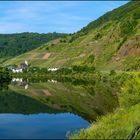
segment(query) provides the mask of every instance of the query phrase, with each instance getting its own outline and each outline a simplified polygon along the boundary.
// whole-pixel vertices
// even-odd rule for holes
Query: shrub
[[[140,83],[138,78],[131,78],[133,79],[128,78],[128,79],[124,84],[121,89],[121,92],[119,96],[119,101],[121,106],[124,107],[129,107],[136,104],[140,102]]]
[[[122,37],[126,35],[131,35],[129,34],[133,33],[133,31],[135,28],[137,24],[137,21],[132,18],[131,19],[127,19],[123,22],[122,22],[120,26],[121,30],[121,35]]]
[[[92,53],[87,59],[87,63],[93,63],[95,59],[95,57]]]
[[[111,76],[116,74],[115,70],[111,70],[110,73]]]

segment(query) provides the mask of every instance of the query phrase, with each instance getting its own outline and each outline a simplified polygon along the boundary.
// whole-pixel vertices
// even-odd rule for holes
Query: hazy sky
[[[0,33],[7,33],[28,32],[37,32],[41,33],[54,32],[61,32],[70,33],[75,32],[79,30],[84,26],[85,26],[90,22],[96,19],[100,16],[107,12],[124,4],[128,2],[126,1],[90,1],[86,2],[82,1],[52,1],[35,1],[37,2],[31,1],[11,1],[13,2],[7,1],[1,1],[0,4]]]

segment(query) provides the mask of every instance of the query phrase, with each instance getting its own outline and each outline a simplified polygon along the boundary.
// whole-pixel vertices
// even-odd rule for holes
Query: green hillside
[[[30,33],[26,32],[24,33],[8,34],[0,34],[0,62],[1,62],[6,58],[14,57],[21,54],[34,49],[45,43],[49,41],[57,38],[62,37],[67,34],[53,33],[44,34],[34,33]]]
[[[121,70],[140,70],[140,1],[134,1],[126,4],[114,10],[109,12],[102,16],[98,19],[90,23],[85,27],[78,32],[74,34],[68,36],[61,39],[55,40],[43,45],[35,50],[23,54],[8,61],[4,62],[4,65],[18,64],[26,59],[30,62],[32,66],[47,67],[56,67],[76,65],[95,65],[96,69],[103,70],[108,70],[112,69]]]

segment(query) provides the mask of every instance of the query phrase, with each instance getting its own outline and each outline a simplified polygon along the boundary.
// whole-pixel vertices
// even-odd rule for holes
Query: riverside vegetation
[[[139,110],[140,106],[140,73],[119,73],[109,76],[103,76],[102,79],[104,81],[111,81],[112,86],[116,86],[118,90],[116,94],[118,95],[118,101],[119,107],[112,112],[114,113],[109,113],[108,115],[104,116],[98,118],[95,123],[93,123],[90,127],[86,129],[82,129],[79,133],[76,133],[70,136],[70,139],[136,139],[134,138],[140,139],[140,124],[139,120],[140,116]]]
[[[140,138],[139,135],[139,127],[140,125],[139,121],[140,115],[139,117],[140,97],[140,73],[138,72],[117,72],[113,71],[109,72],[99,72],[95,71],[90,74],[85,75],[76,73],[67,74],[63,72],[63,75],[57,73],[58,76],[54,76],[54,74],[49,73],[42,77],[39,73],[37,76],[33,76],[29,78],[29,81],[34,81],[43,80],[44,82],[51,78],[58,81],[58,82],[69,83],[69,82],[73,85],[80,85],[89,91],[90,91],[91,96],[95,98],[98,94],[98,96],[102,94],[106,97],[104,101],[104,105],[99,104],[101,105],[98,106],[97,104],[92,106],[93,108],[96,107],[96,109],[92,109],[87,111],[86,105],[84,103],[85,112],[79,114],[88,119],[93,123],[89,128],[80,130],[80,132],[76,132],[70,135],[69,138],[72,139],[98,139],[96,138],[107,139],[109,138],[114,139],[136,138]],[[48,97],[38,97],[39,101],[45,103],[49,101]],[[108,111],[106,112],[105,106],[104,106],[107,102],[108,106]],[[105,107],[102,110],[99,106],[103,106]],[[110,97],[111,94],[112,98],[114,95],[114,97],[113,101]],[[77,110],[82,112],[84,112],[80,109]],[[79,105],[75,105],[76,108]],[[92,103],[94,101],[90,102],[88,103]],[[73,98],[72,100],[76,99],[72,97]],[[110,101],[110,105],[108,104]],[[109,107],[113,107],[112,109]],[[105,111],[106,113],[102,113]],[[138,128],[137,130],[134,129]],[[114,108],[113,106],[114,103]],[[55,74],[56,75],[56,71]]]

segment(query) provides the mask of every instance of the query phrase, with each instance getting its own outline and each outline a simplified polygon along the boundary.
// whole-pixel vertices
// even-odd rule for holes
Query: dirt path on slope
[[[51,53],[46,53],[43,57],[43,59],[48,59],[50,57]]]

